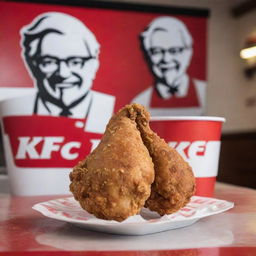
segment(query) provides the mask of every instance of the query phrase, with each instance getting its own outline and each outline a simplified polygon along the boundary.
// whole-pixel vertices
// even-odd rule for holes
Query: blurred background
[[[256,57],[245,57],[240,55],[241,50],[252,46],[256,46],[256,1],[250,0],[140,0],[131,0],[127,1],[119,0],[114,2],[149,4],[153,4],[178,7],[201,8],[208,9],[210,13],[208,24],[207,49],[207,79],[208,85],[206,95],[206,110],[205,115],[212,116],[221,116],[227,118],[223,127],[222,142],[219,167],[219,174],[217,178],[220,181],[238,185],[256,188],[256,83]],[[1,180],[0,187],[0,191],[6,190],[7,185],[4,155],[1,138],[0,143],[0,173]],[[54,1],[60,3],[65,3],[65,1]],[[79,0],[80,5],[83,1]]]

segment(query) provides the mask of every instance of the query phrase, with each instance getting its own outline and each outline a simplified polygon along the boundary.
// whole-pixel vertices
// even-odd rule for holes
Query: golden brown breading
[[[147,207],[151,210],[157,212],[161,215],[170,214],[177,211],[188,203],[195,190],[195,179],[191,168],[188,164],[179,154],[176,150],[172,148],[162,139],[149,128],[149,115],[145,108],[137,104],[133,104],[132,107],[135,113],[137,125],[140,131],[144,143],[149,151],[149,152],[154,164],[155,176],[155,180],[151,187],[151,194],[145,205]]]
[[[111,118],[101,141],[97,148],[83,161],[76,166],[70,176],[71,182],[70,189],[83,208],[97,217],[104,219],[122,221],[128,217],[138,213],[144,205],[150,209],[159,213],[160,215],[169,214],[177,211],[189,201],[195,190],[195,179],[191,168],[176,151],[176,150],[168,146],[166,142],[150,129],[149,124],[150,115],[143,106],[136,104],[126,106]]]
[[[110,220],[123,221],[128,217],[137,214],[144,205],[150,194],[150,187],[154,179],[154,169],[152,160],[147,149],[143,143],[139,130],[137,129],[136,122],[130,119],[126,107],[112,117],[108,125],[100,143],[96,149],[83,161],[76,166],[70,174],[70,181],[71,179],[70,189],[76,199],[85,210],[99,218]]]

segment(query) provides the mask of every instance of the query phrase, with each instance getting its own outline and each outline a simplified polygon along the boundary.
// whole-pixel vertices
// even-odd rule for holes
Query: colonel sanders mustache
[[[177,60],[173,60],[171,63],[166,63],[162,61],[158,64],[153,66],[153,72],[155,73],[157,80],[159,80],[163,83],[170,86],[174,84],[176,79],[178,79],[179,78],[180,64]]]
[[[47,79],[50,86],[53,90],[59,89],[57,88],[63,89],[75,86],[81,87],[81,86],[83,79],[77,74],[72,72],[72,75],[68,78],[64,78],[56,74],[51,75],[48,79]]]

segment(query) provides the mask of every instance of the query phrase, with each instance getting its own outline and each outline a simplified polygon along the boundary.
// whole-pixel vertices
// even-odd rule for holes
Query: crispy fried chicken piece
[[[152,160],[147,149],[143,143],[139,130],[137,128],[135,120],[130,120],[127,108],[124,108],[112,117],[108,125],[100,143],[94,151],[84,160],[77,165],[70,174],[70,181],[71,179],[70,189],[76,199],[85,210],[99,218],[109,220],[123,221],[130,216],[137,214],[144,205],[150,194],[150,187],[154,179],[154,169]]]
[[[188,164],[179,154],[176,150],[171,147],[155,133],[150,129],[149,124],[150,115],[142,105],[134,104],[130,106],[133,110],[133,115],[132,119],[136,119],[137,126],[140,131],[142,139],[149,152],[154,164],[155,176],[155,180],[151,187],[151,194],[145,205],[149,209],[157,212],[161,215],[170,214],[177,211],[188,203],[195,190],[195,179],[191,168]]]

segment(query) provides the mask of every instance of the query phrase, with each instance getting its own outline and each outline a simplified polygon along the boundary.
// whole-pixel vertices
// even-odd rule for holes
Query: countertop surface
[[[8,194],[0,194],[0,255],[71,255],[165,255],[205,255],[209,256],[228,255],[256,255],[256,190],[227,184],[217,183],[215,193],[215,198],[227,200],[235,203],[235,207],[229,211],[219,214],[201,219],[193,225],[182,228],[148,235],[138,236],[129,236],[113,235],[90,231],[74,226],[68,223],[48,218],[42,215],[31,208],[35,203],[46,201],[52,199],[64,197],[65,196],[50,196],[14,197]]]

